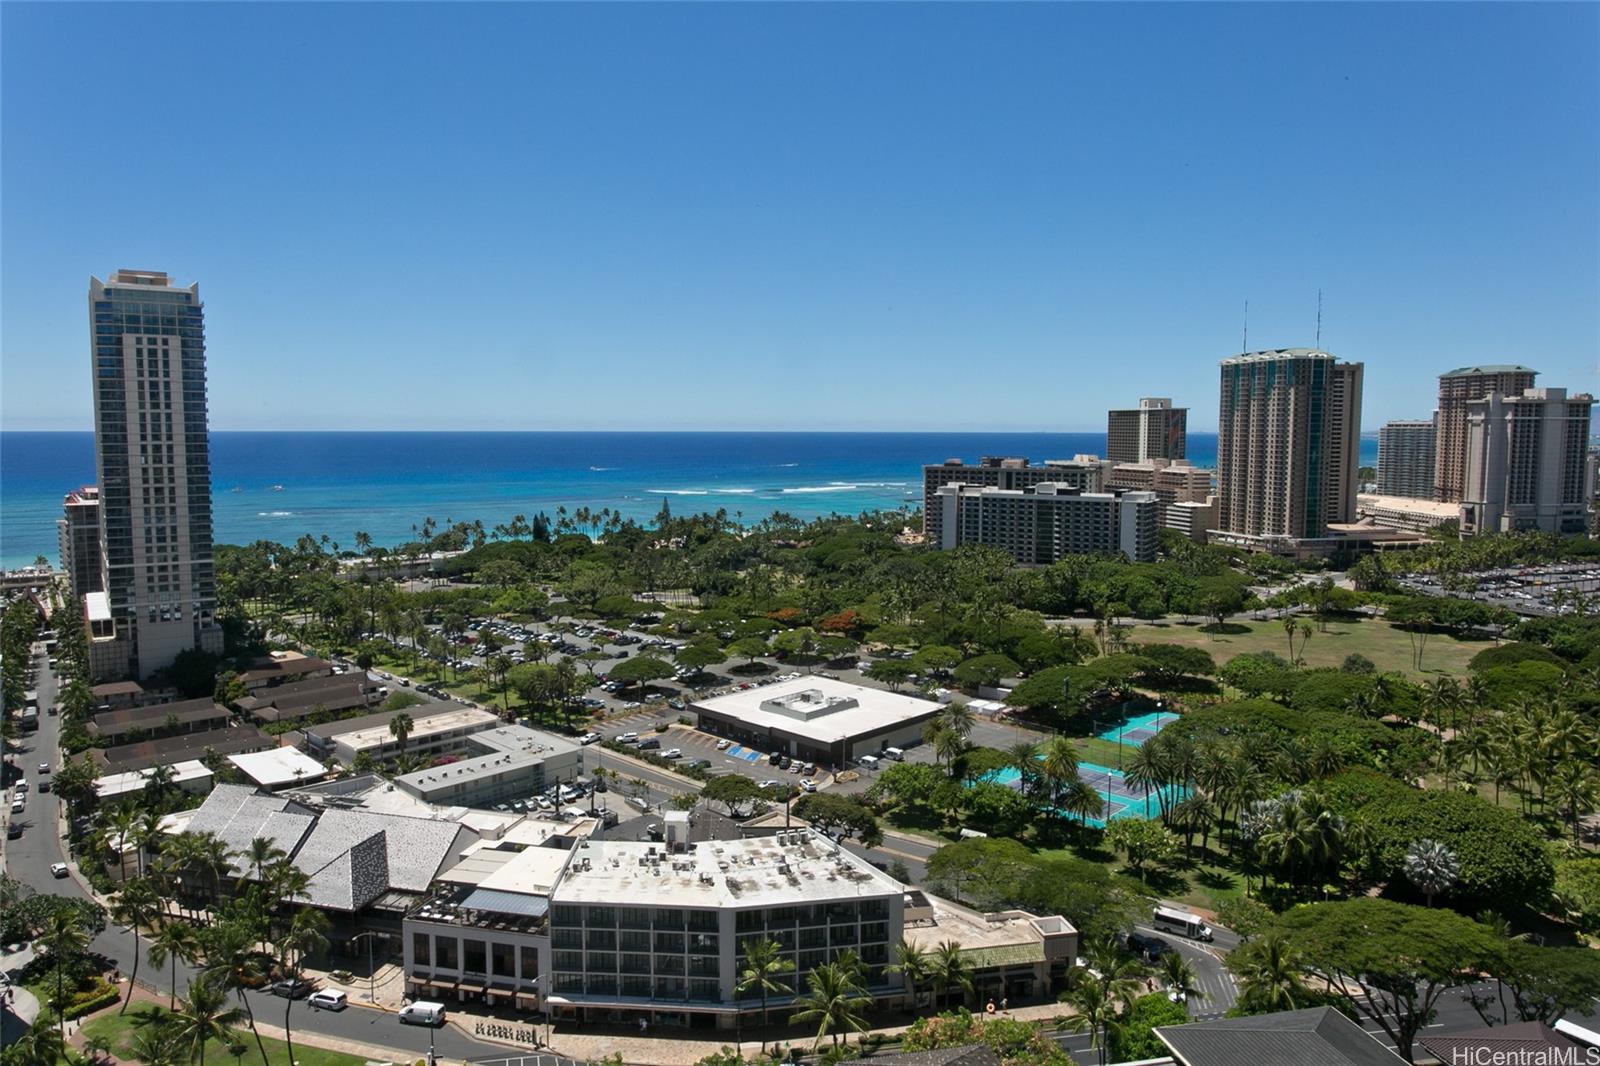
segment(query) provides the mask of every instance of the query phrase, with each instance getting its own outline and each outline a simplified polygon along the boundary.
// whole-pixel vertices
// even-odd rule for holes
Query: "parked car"
[[[677,759],[682,756],[682,752],[680,748],[670,748],[661,752],[662,757],[668,759]]]
[[[67,878],[69,871],[67,864],[60,862],[50,865],[50,871],[53,877],[60,879]]]
[[[807,793],[815,793],[817,790],[817,784],[811,779],[802,779],[799,784],[800,788]]]
[[[623,744],[632,744],[637,742],[639,738],[637,732],[625,732],[616,737],[617,742]]]
[[[444,1025],[446,1015],[445,1005],[437,1002],[418,1001],[403,1006],[399,1013],[399,1021],[403,1024],[423,1025],[437,1027]]]
[[[312,992],[307,1001],[310,1007],[335,1011],[342,1011],[347,1005],[347,996],[345,992],[331,989]]]
[[[721,739],[716,744],[716,750],[721,751],[727,750],[731,745],[731,741],[725,739]]]
[[[638,742],[638,748],[642,750],[655,749],[659,749],[661,745],[659,739],[652,737],[648,737]]]
[[[286,979],[273,982],[270,989],[272,994],[283,998],[294,999],[302,998],[310,994],[312,987],[310,982],[300,979]]]
[[[601,734],[594,732],[589,732],[582,735],[579,739],[580,745],[587,745],[595,743],[602,739]]]

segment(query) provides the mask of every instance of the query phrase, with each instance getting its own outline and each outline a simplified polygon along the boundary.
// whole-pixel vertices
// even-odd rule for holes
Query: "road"
[[[5,842],[6,872],[41,893],[88,899],[92,898],[75,876],[58,880],[49,873],[50,865],[64,860],[58,801],[53,793],[39,794],[36,765],[44,760],[59,767],[59,717],[41,714],[39,731],[22,739],[16,763],[32,783],[23,837]],[[405,1051],[410,1062],[426,1056],[432,1031],[437,1055],[459,1059],[505,1058],[506,1049],[502,1046],[473,1039],[452,1025],[436,1030],[401,1025],[394,1015],[353,1005],[343,1012],[313,1011],[303,1001],[289,1004],[288,1020],[294,1032],[309,1032]],[[109,926],[91,943],[91,950],[105,958],[107,967],[132,974],[135,950],[139,951],[139,977],[142,984],[164,993],[169,986],[167,969],[158,970],[150,964],[142,943],[121,927]],[[285,1019],[285,1000],[263,993],[246,994],[262,1022],[281,1026]],[[56,680],[42,661],[37,686],[41,709],[54,704]],[[182,995],[194,970],[180,965],[177,988]]]

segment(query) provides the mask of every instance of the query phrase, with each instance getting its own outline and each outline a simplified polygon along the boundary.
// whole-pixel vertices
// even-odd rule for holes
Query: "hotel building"
[[[1157,497],[1152,491],[1087,492],[1052,482],[1044,482],[1027,489],[977,488],[961,484],[948,484],[938,490],[935,506],[940,510],[938,549],[949,550],[965,544],[979,544],[1007,551],[1024,565],[1048,565],[1069,554],[1120,554],[1135,562],[1153,562],[1158,543]]]
[[[1052,482],[1085,492],[1099,492],[1104,488],[1107,465],[1095,456],[1080,456],[1072,460],[1051,460],[1039,466],[1031,465],[1027,458],[984,456],[978,464],[968,465],[958,458],[947,459],[943,464],[924,466],[924,498],[923,505],[924,533],[929,544],[938,547],[942,536],[942,516],[937,505],[937,492],[946,485],[959,484],[975,488],[993,488],[1009,490],[1024,490],[1046,482]]]
[[[1107,451],[1106,458],[1112,463],[1141,463],[1154,459],[1176,460],[1186,458],[1186,436],[1187,408],[1173,408],[1170,398],[1140,398],[1138,408],[1108,411]]]
[[[1437,429],[1434,486],[1434,498],[1441,502],[1459,502],[1463,501],[1466,482],[1468,405],[1493,394],[1519,396],[1534,385],[1537,371],[1518,365],[1487,365],[1457,368],[1440,375],[1436,420]]]
[[[1350,522],[1355,515],[1363,364],[1338,362],[1332,354],[1316,349],[1294,348],[1248,353],[1222,361],[1218,443],[1218,526],[1235,546],[1277,549],[1289,542],[1322,537],[1330,524]]]
[[[91,663],[141,680],[171,665],[178,653],[195,648],[220,653],[223,633],[216,623],[203,309],[196,285],[176,288],[165,273],[119,270],[104,282],[91,277],[89,293],[97,482],[101,504],[101,548],[106,616],[99,631],[91,627],[91,639],[114,642],[126,665],[116,671],[109,655],[91,656]]]
[[[1377,495],[1432,500],[1436,463],[1436,426],[1434,420],[1393,420],[1380,428],[1377,468]]]
[[[66,495],[63,502],[63,517],[57,521],[60,564],[68,578],[74,602],[81,603],[84,596],[104,590],[100,546],[101,505],[97,486],[86,486]]]
[[[1464,493],[1461,503],[1461,535],[1534,529],[1559,534],[1581,534],[1587,531],[1590,497],[1585,479],[1593,397],[1583,394],[1569,396],[1564,388],[1527,388],[1517,395],[1491,394],[1468,403]]]

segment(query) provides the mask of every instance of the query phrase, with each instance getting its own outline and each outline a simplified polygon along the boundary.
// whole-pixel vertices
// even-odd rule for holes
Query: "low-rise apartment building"
[[[1151,491],[1084,492],[1048,481],[1026,490],[979,488],[954,483],[938,489],[935,505],[941,510],[939,549],[948,550],[967,544],[980,544],[1009,552],[1022,565],[1048,565],[1068,554],[1119,554],[1134,562],[1153,562],[1158,544],[1157,498]]]
[[[308,749],[318,758],[333,758],[345,765],[352,765],[359,754],[365,753],[378,763],[393,759],[403,751],[428,755],[446,754],[460,751],[470,735],[497,727],[502,723],[495,713],[479,709],[455,707],[447,704],[408,707],[405,711],[379,712],[352,719],[307,727],[304,731]],[[402,712],[413,721],[404,746],[389,725]]]
[[[341,674],[259,688],[253,693],[237,701],[237,708],[261,722],[294,721],[322,713],[336,713],[369,707],[379,692],[381,687],[370,680],[365,673]]]

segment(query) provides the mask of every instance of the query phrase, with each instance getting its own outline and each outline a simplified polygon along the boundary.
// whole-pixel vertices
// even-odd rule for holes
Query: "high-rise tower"
[[[1340,363],[1329,353],[1316,349],[1296,348],[1249,353],[1222,360],[1218,442],[1219,529],[1251,537],[1300,539],[1324,536],[1328,524],[1353,521],[1357,489],[1363,363]]]
[[[141,679],[172,664],[177,654],[192,648],[221,651],[222,638],[216,622],[203,308],[196,285],[176,288],[165,273],[119,270],[104,282],[91,277],[89,295],[98,485],[100,495],[103,584],[113,639],[126,647],[127,673]],[[108,674],[104,656],[93,656]]]
[[[1186,457],[1186,434],[1187,408],[1174,408],[1169,398],[1140,398],[1138,408],[1109,410],[1106,458],[1112,463],[1139,463],[1154,459],[1180,460]]]
[[[1458,368],[1440,375],[1436,422],[1437,427],[1434,486],[1434,498],[1440,502],[1462,502],[1466,480],[1468,404],[1494,394],[1505,396],[1521,396],[1525,390],[1533,387],[1537,371],[1518,365],[1485,365]]]

